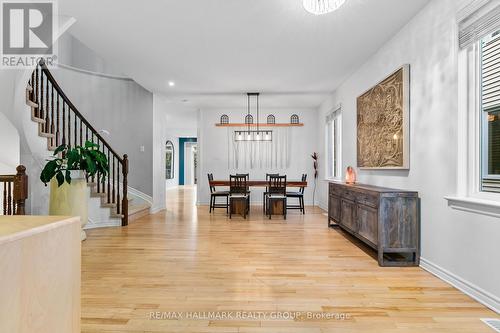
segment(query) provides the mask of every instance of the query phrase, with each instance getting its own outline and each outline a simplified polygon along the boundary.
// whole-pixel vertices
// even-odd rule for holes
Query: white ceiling
[[[321,16],[310,15],[302,7],[302,0],[84,0],[60,0],[59,5],[61,13],[75,17],[77,21],[70,31],[79,39],[151,91],[164,94],[177,101],[186,99],[199,107],[231,107],[245,105],[244,91],[259,91],[263,93],[261,102],[270,107],[316,107],[351,73],[372,55],[430,0],[349,0],[339,11]],[[174,88],[167,85],[171,80],[176,82]]]

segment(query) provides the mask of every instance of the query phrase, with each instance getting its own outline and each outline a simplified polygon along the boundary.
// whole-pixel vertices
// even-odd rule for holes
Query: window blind
[[[459,23],[459,48],[466,48],[475,43],[485,36],[494,32],[500,28],[500,1],[496,0],[488,1],[480,8],[463,19]]]
[[[497,33],[497,35],[492,37],[491,39],[482,43],[481,50],[481,73],[482,107],[483,111],[490,112],[500,108],[500,33]]]
[[[486,113],[483,117],[485,123],[482,130],[485,131],[487,142],[484,143],[483,154],[487,154],[487,160],[484,161],[482,180],[482,191],[500,193],[500,179],[499,175],[500,161],[500,123],[498,118],[500,109],[500,33],[496,32],[490,37],[483,39],[480,46],[481,58],[481,110]]]

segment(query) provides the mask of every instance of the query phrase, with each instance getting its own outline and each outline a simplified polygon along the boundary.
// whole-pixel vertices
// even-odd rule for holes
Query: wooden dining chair
[[[229,206],[229,210],[230,218],[232,218],[232,213],[235,208],[234,203],[241,202],[243,206],[242,212],[245,219],[250,210],[249,201],[248,185],[247,180],[247,176],[243,175],[230,175],[230,183]]]
[[[269,192],[268,190],[268,186],[266,186],[265,191],[263,193],[263,214],[266,214],[267,210],[266,209],[266,196]],[[266,182],[270,182],[269,181],[270,176],[279,176],[279,174],[274,174],[266,173]]]
[[[287,211],[287,207],[286,186],[287,180],[286,182],[287,176],[270,176],[268,183],[268,193],[266,196],[266,203],[267,213],[270,220],[272,216],[272,212],[273,202],[278,201],[282,201],[283,213],[284,219],[286,219]]]
[[[297,198],[299,201],[298,205],[289,205],[288,204],[287,209],[298,209],[303,213],[301,214],[305,214],[304,195],[305,186],[301,186],[298,191],[292,191],[288,192],[287,190],[286,194],[287,198]],[[303,174],[302,177],[302,182],[305,182],[307,179],[307,174]]]
[[[238,174],[237,172],[236,176],[241,176],[246,178],[247,183],[248,185],[249,177],[249,173],[242,174]],[[251,193],[250,188],[251,187],[247,186],[248,200],[248,204],[250,207],[250,195]]]
[[[211,213],[216,208],[224,208],[226,209],[226,213],[228,213],[229,207],[229,191],[216,191],[216,187],[211,185],[211,181],[213,181],[213,175],[214,174],[210,173],[206,175],[208,175],[208,179],[210,191],[210,195],[211,195],[209,212]],[[225,203],[217,203],[216,200],[218,198],[226,198]]]

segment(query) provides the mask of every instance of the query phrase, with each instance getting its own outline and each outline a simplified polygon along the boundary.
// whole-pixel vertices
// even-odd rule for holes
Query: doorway
[[[198,180],[197,179],[198,154],[197,143],[197,138],[179,138],[179,185],[196,185]]]

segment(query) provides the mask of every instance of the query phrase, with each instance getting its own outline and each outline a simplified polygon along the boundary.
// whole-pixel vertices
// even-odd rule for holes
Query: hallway
[[[181,187],[168,191],[167,210],[138,220],[123,228],[110,228],[88,231],[88,239],[82,243],[82,332],[90,333],[147,332],[378,332],[492,332],[478,318],[497,316],[464,294],[419,268],[380,268],[376,261],[337,230],[328,229],[323,211],[309,208],[305,216],[293,211],[286,220],[268,220],[255,210],[248,221],[241,218],[229,220],[222,209],[210,215],[206,206],[195,207],[193,187]],[[199,312],[211,311],[213,316]]]

